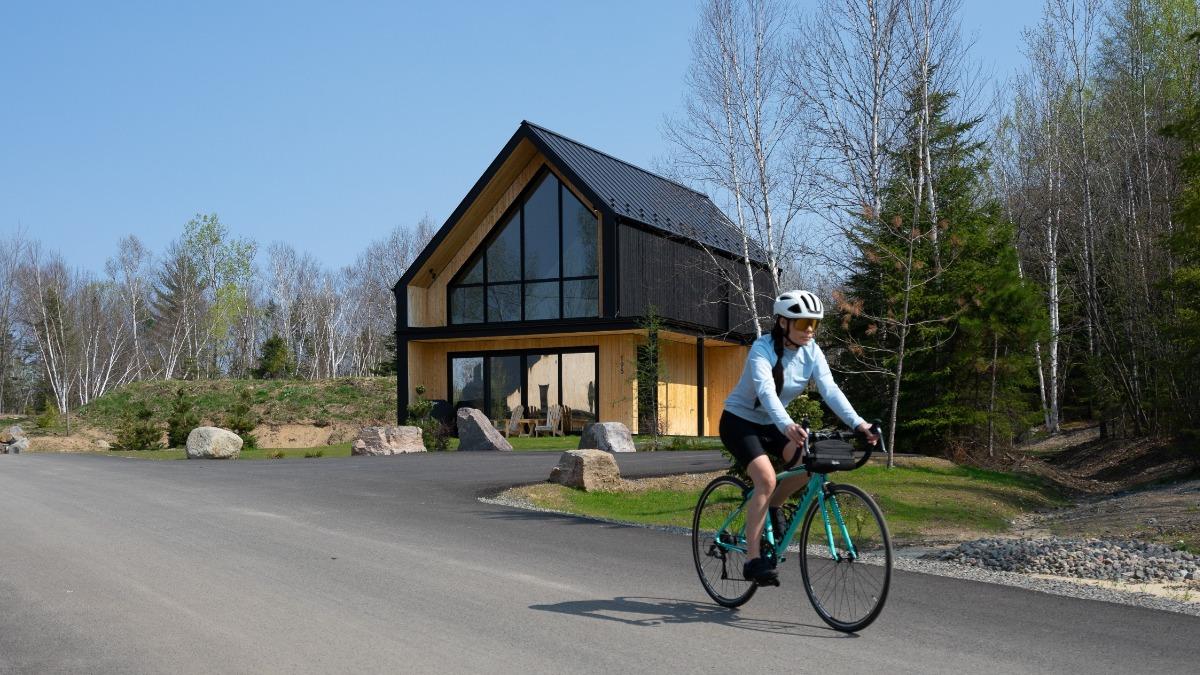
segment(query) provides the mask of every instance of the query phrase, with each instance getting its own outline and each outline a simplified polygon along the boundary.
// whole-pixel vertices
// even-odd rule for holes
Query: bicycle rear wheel
[[[893,561],[893,554],[888,530],[879,508],[865,492],[851,485],[829,483],[826,487],[824,506],[814,499],[805,516],[800,536],[800,563],[806,592],[814,608],[825,622],[839,631],[853,632],[863,629],[877,618],[885,603],[889,587]]]
[[[732,476],[722,476],[712,481],[702,492],[694,512],[692,534],[693,552],[696,570],[706,591],[719,605],[736,608],[748,601],[757,589],[757,585],[743,577],[743,565],[746,560],[744,533],[745,511],[743,507],[747,485]]]

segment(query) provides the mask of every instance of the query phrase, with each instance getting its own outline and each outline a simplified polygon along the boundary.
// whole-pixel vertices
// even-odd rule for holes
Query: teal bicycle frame
[[[828,482],[826,474],[815,473],[811,475],[803,497],[787,530],[780,540],[776,540],[770,517],[765,518],[764,529],[766,540],[775,559],[779,562],[784,562],[786,552],[813,499],[817,498],[831,555],[835,562],[841,560],[835,542],[833,530],[835,523],[843,538],[847,551],[851,558],[857,558],[858,555],[835,499],[826,499],[825,487]],[[717,541],[718,546],[726,550],[737,551],[744,554],[748,551],[744,522],[742,528],[737,532],[738,542]],[[744,493],[741,506],[732,513],[720,527],[719,532],[728,532],[732,522],[746,510],[746,505],[755,492],[752,488]],[[777,483],[805,472],[805,468],[799,468],[777,474]]]

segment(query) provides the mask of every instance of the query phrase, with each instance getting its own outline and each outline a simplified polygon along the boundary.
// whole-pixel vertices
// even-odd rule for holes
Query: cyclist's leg
[[[746,531],[748,558],[752,560],[761,556],[760,542],[764,526],[768,501],[776,486],[776,474],[769,458],[763,454],[752,460],[748,465],[746,470],[754,485],[754,493],[747,502]]]
[[[776,508],[781,506],[795,493],[804,487],[808,480],[808,473],[801,474],[779,481],[770,501],[770,506]],[[790,463],[794,455],[798,451],[797,446],[794,442],[788,442],[782,452],[785,467]],[[775,533],[779,536],[783,533]]]

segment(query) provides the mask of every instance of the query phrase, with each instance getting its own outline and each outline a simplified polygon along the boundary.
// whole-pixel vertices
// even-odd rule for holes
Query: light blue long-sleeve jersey
[[[760,424],[775,424],[782,433],[793,421],[786,412],[786,405],[803,392],[810,380],[815,380],[816,386],[824,401],[837,416],[852,429],[864,422],[834,381],[825,356],[814,340],[795,350],[785,348],[783,355],[783,386],[780,395],[776,394],[772,369],[776,360],[772,338],[769,334],[757,339],[752,345],[741,377],[725,402],[725,410],[746,420]],[[756,397],[761,405],[755,408]]]

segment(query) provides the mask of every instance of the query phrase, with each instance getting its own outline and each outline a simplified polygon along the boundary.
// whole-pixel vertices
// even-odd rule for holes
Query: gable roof
[[[737,256],[741,256],[742,242],[736,227],[706,195],[528,121],[522,121],[522,127],[529,129],[542,150],[562,167],[574,173],[582,183],[594,193],[608,210],[624,219],[631,220],[672,235],[694,240],[706,246]],[[751,242],[750,256],[760,262],[765,261],[765,253],[755,242]]]
[[[409,284],[521,142],[528,140],[572,181],[594,205],[612,216],[635,222],[668,235],[694,241],[737,258],[741,257],[741,239],[736,227],[704,194],[527,121],[522,121],[518,129],[424,249],[414,260],[393,288],[398,289]],[[765,264],[766,253],[756,242],[750,241],[751,260]]]

